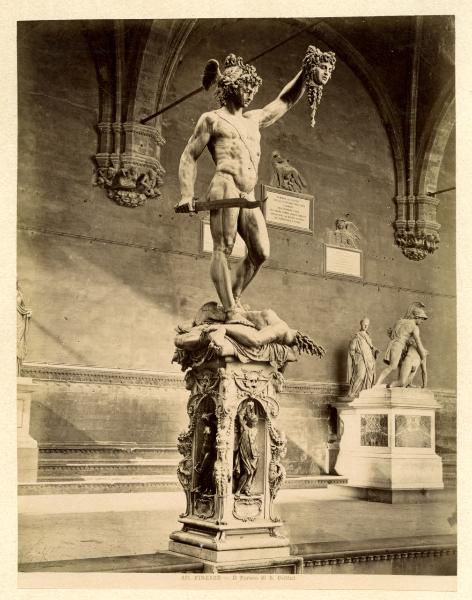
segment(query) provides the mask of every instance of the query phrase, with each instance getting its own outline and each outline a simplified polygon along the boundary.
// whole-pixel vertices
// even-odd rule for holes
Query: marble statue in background
[[[385,353],[384,362],[388,365],[379,375],[376,386],[381,385],[392,372],[398,369],[398,378],[389,384],[388,387],[413,387],[413,381],[419,367],[421,367],[422,375],[422,387],[427,387],[427,374],[426,359],[428,352],[423,346],[420,336],[419,325],[428,318],[424,309],[425,305],[420,302],[413,302],[409,307],[404,317],[396,322],[393,328],[388,331],[391,340]]]
[[[248,401],[246,405],[238,411],[237,419],[238,425],[238,440],[235,448],[234,471],[234,480],[236,484],[235,497],[239,497],[241,493],[247,496],[252,495],[252,486],[257,469],[259,458],[259,451],[257,443],[257,429],[258,419],[253,401]]]
[[[272,159],[271,163],[273,168],[273,176],[271,182],[272,186],[291,191],[301,193],[306,186],[306,182],[296,168],[291,165],[288,159],[283,158],[277,150],[272,153]]]
[[[242,112],[249,106],[262,82],[254,66],[244,63],[242,58],[233,54],[227,55],[222,72],[218,62],[212,59],[207,63],[203,76],[203,87],[208,90],[214,85],[220,108],[203,114],[199,119],[180,160],[179,173],[181,199],[175,208],[176,212],[195,212],[194,188],[197,172],[197,160],[207,147],[215,164],[215,172],[207,193],[209,202],[227,200],[227,206],[210,211],[210,225],[213,242],[213,252],[210,271],[212,280],[225,313],[226,322],[250,325],[241,313],[245,311],[239,299],[269,256],[269,239],[264,217],[254,195],[260,159],[260,130],[273,124],[298,102],[307,86],[312,101],[322,96],[319,91],[329,81],[333,70],[335,58],[333,53],[324,53],[310,45],[301,69],[272,102],[259,109]],[[231,270],[228,263],[238,232],[247,246],[247,255]],[[242,208],[235,205],[234,201],[243,198],[251,206]]]
[[[27,335],[32,312],[25,304],[23,294],[17,281],[17,376],[21,376],[21,367],[24,359],[27,353]]]
[[[350,341],[348,359],[348,382],[350,385],[348,397],[352,399],[356,398],[362,390],[373,387],[375,380],[376,361],[379,351],[374,345],[368,332],[370,321],[366,316],[360,321],[360,329],[353,337]]]

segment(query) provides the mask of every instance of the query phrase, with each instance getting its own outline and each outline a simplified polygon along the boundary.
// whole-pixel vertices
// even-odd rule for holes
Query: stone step
[[[316,476],[307,476],[287,477],[281,487],[288,489],[307,489],[326,488],[330,485],[339,485],[348,483],[348,479],[345,477],[337,475],[320,475]]]
[[[81,480],[73,479],[68,481],[64,479],[47,481],[38,481],[37,483],[21,484],[18,485],[18,495],[45,495],[68,494],[109,493],[160,492],[170,492],[182,490],[182,489],[175,475],[146,476],[142,475],[110,476],[93,476],[91,475]]]
[[[204,571],[204,563],[195,558],[168,552],[157,552],[153,554],[134,556],[107,557],[33,563],[20,564],[18,570],[22,572],[85,572],[90,573],[95,572],[142,573],[199,573]]]
[[[136,475],[157,475],[175,474],[179,460],[169,459],[163,459],[153,460],[143,459],[127,460],[129,461],[117,460],[108,462],[100,461],[82,462],[40,458],[38,468],[38,480],[42,481],[46,481],[58,479],[74,479],[81,480],[90,476],[109,476],[113,477],[117,476]]]
[[[122,493],[145,492],[162,492],[181,491],[182,488],[175,475],[148,476],[142,475],[110,476],[96,476],[90,475],[80,480],[75,479],[67,480],[62,478],[58,480],[39,481],[36,483],[18,484],[18,495],[74,494],[91,493]],[[330,484],[344,484],[348,482],[345,477],[325,475],[325,476],[290,477],[284,481],[283,487],[290,489],[306,489],[325,488]]]
[[[64,460],[68,462],[78,461],[80,462],[107,461],[135,459],[174,459],[177,463],[181,458],[176,446],[173,444],[164,444],[144,446],[133,443],[101,443],[97,442],[91,443],[87,442],[79,443],[59,443],[39,443],[39,457],[46,459]]]
[[[355,541],[311,542],[291,544],[291,557],[272,559],[244,561],[238,563],[222,562],[217,567],[217,572],[236,573],[248,573],[255,577],[255,573],[296,573],[294,562],[303,564],[305,574],[374,575],[391,575],[408,572],[417,575],[434,575],[455,576],[457,572],[457,540],[455,535],[424,536],[405,538],[379,538]],[[17,570],[21,573],[42,572],[85,573],[195,573],[204,572],[204,564],[198,559],[170,552],[157,552],[151,554],[73,559],[28,563],[20,563]],[[199,580],[191,580],[197,586]]]

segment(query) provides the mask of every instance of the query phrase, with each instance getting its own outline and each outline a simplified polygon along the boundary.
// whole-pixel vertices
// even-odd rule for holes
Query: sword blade
[[[222,208],[247,208],[251,209],[263,206],[262,205],[262,201],[251,201],[245,198],[238,197],[234,198],[228,198],[206,201],[195,200],[194,203],[194,212],[200,212],[210,210],[216,210]],[[193,211],[190,211],[188,205],[176,206],[174,210],[178,213],[188,213]]]

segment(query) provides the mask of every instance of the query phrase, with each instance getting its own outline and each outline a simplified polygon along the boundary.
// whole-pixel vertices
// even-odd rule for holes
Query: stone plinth
[[[31,378],[17,377],[17,451],[18,483],[32,483],[37,481],[38,465],[38,444],[30,435],[29,431],[30,423],[31,397],[35,390],[36,385]]]
[[[435,411],[439,407],[432,392],[426,389],[375,387],[364,391],[352,403],[336,403],[339,417],[338,433],[340,437],[340,450],[336,464],[336,472],[348,478],[350,488],[356,489],[361,497],[388,502],[398,500],[405,501],[409,492],[415,493],[443,489],[441,458],[435,452]]]
[[[284,454],[286,445],[285,436],[273,425],[279,411],[277,395],[283,383],[283,377],[277,369],[267,363],[257,362],[242,363],[232,358],[225,358],[191,369],[185,376],[190,395],[187,407],[189,418],[189,429],[180,435],[178,441],[179,450],[184,457],[178,466],[178,476],[186,494],[187,502],[186,511],[178,518],[183,528],[170,534],[169,550],[199,558],[216,566],[241,561],[282,559],[289,556],[289,540],[279,533],[282,524],[274,509],[274,500],[286,474],[280,460]]]

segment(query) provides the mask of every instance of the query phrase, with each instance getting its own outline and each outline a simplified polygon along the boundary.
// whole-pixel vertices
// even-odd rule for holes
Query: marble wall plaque
[[[306,233],[313,233],[313,211],[314,197],[311,195],[299,193],[263,185],[262,188],[262,199],[266,199],[263,205],[263,211],[268,225],[280,228]]]
[[[361,422],[361,429],[360,433],[361,437],[361,446],[367,446],[388,447],[388,414],[365,414],[360,416]]]
[[[430,416],[422,415],[395,415],[395,447],[425,448],[430,448],[432,443],[432,437],[431,433],[432,423]]]
[[[334,275],[360,279],[362,278],[362,251],[355,249],[342,248],[337,246],[332,246],[328,244],[325,244],[324,265],[326,275]]]
[[[213,242],[210,229],[210,222],[203,220],[201,222],[201,229],[202,251],[206,253],[213,253]],[[237,234],[236,239],[231,258],[243,258],[246,254],[246,246],[243,240],[239,234]]]

